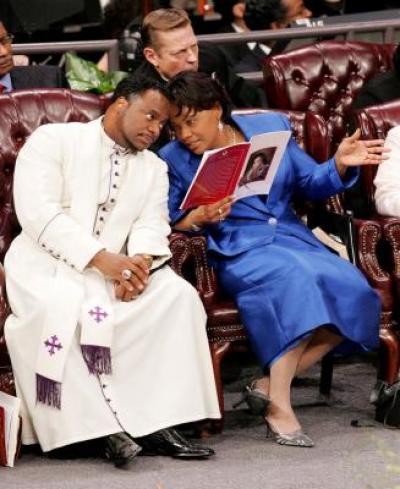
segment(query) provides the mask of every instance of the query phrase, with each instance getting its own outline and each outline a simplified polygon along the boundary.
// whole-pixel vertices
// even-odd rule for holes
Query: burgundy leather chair
[[[265,90],[270,107],[279,109],[305,111],[309,110],[321,115],[328,123],[329,132],[334,149],[346,134],[347,130],[346,124],[352,103],[364,83],[378,73],[389,70],[393,65],[392,59],[396,44],[379,44],[364,42],[358,42],[327,40],[304,46],[266,58],[263,66]]]
[[[395,44],[378,44],[372,43],[328,40],[305,46],[266,58],[264,64],[264,78],[265,90],[271,107],[288,110],[311,111],[322,116],[327,123],[330,142],[329,156],[333,155],[338,144],[347,133],[352,103],[364,82],[380,72],[391,69]],[[367,277],[370,283],[380,295],[383,307],[380,326],[382,332],[392,326],[393,299],[392,280],[389,274],[380,266],[377,256],[377,250],[380,245],[383,231],[378,220],[371,214],[371,219],[364,220],[347,218],[354,231],[354,261]],[[329,211],[345,218],[344,207],[340,196],[334,196],[325,205]],[[384,361],[379,376],[385,379],[393,379],[394,370]]]
[[[0,239],[0,262],[3,263],[5,253],[14,237],[18,234],[20,229],[13,206],[12,187],[15,162],[18,152],[28,136],[39,126],[46,123],[80,121],[88,121],[100,116],[104,111],[109,102],[108,99],[89,94],[62,89],[35,89],[17,91],[7,94],[0,95]],[[14,394],[14,386],[10,361],[7,351],[3,334],[4,322],[9,312],[6,296],[3,266],[0,265],[0,390]]]
[[[391,128],[400,124],[400,98],[377,106],[371,106],[360,110],[354,111],[354,118],[357,126],[361,129],[362,137],[366,139],[385,138],[388,132]],[[387,241],[391,246],[384,251],[390,251],[392,255],[392,259],[389,263],[383,258],[391,273],[393,284],[395,303],[395,317],[397,325],[399,324],[400,300],[400,219],[390,217],[378,216],[375,218],[380,220],[384,236]],[[400,366],[400,334],[399,329],[390,324],[382,333],[385,335],[386,341],[390,347],[387,362],[389,372],[388,381],[392,382],[397,379]],[[376,172],[376,167],[364,167],[361,174],[363,191],[370,215],[377,215],[374,199],[374,193],[375,189],[373,182]]]

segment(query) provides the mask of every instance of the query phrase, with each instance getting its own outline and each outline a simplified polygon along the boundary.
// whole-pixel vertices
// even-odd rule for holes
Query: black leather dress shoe
[[[215,454],[214,450],[210,448],[191,443],[175,430],[171,428],[167,429],[163,429],[146,436],[134,439],[143,449],[142,455],[164,455],[184,459],[198,459],[207,458]]]
[[[125,432],[121,432],[111,435],[107,436],[105,439],[105,454],[108,459],[113,462],[116,467],[122,467],[126,466],[131,462],[132,462],[138,453],[143,449],[135,443]]]

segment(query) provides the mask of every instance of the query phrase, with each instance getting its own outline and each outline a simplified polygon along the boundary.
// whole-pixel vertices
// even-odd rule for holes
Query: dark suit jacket
[[[231,67],[237,72],[236,65],[248,57],[253,58],[253,54],[246,43],[240,42],[241,43],[227,44],[221,44],[217,46],[219,47],[226,57]],[[232,33],[236,32],[231,25],[224,25],[218,32],[225,33]],[[241,71],[257,71],[261,70],[261,66],[256,64],[252,64],[251,69]]]
[[[36,65],[34,66],[17,66],[12,69],[10,73],[12,84],[14,90],[34,88],[51,88],[64,87],[68,88],[68,84],[64,75],[60,68],[55,66]]]
[[[387,102],[400,97],[400,79],[394,70],[392,70],[387,72],[381,73],[370,80],[364,85],[353,103],[353,108],[358,109]]]
[[[224,44],[218,45],[218,47],[224,54],[234,72],[238,74],[246,72],[255,72],[263,70],[263,60],[268,56],[278,54],[284,51],[290,42],[290,40],[279,40],[273,43],[271,51],[268,55],[256,44],[255,49],[250,49],[246,43]],[[219,32],[231,33],[235,32],[231,25],[222,27]]]

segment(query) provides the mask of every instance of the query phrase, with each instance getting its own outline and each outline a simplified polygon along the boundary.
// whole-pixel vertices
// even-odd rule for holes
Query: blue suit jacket
[[[339,175],[333,158],[322,164],[318,164],[300,148],[292,137],[285,152],[268,196],[262,195],[241,199],[234,203],[230,214],[223,222],[206,227],[209,249],[223,256],[234,256],[251,248],[271,243],[277,233],[294,235],[302,240],[318,246],[323,246],[298,218],[290,207],[294,195],[313,200],[325,199],[351,186],[357,180],[358,170],[354,168],[349,169],[343,181]],[[172,223],[179,221],[185,214],[179,207],[192,180],[201,158],[188,150],[184,145],[177,141],[173,141],[162,148],[159,154],[168,163],[170,183],[169,202],[170,215]],[[232,116],[247,139],[256,134],[275,131],[292,130],[287,117],[279,114],[260,113],[258,114]]]

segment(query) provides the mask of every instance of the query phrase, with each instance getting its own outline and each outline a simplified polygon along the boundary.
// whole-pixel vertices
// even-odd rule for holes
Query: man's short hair
[[[270,28],[271,23],[276,22],[281,22],[285,20],[287,13],[287,8],[282,2],[282,0],[246,0],[246,8],[244,18],[246,25],[252,30],[264,30]]]
[[[138,75],[133,75],[125,78],[118,84],[115,90],[112,98],[112,102],[116,101],[118,98],[122,97],[128,100],[132,97],[140,94],[148,90],[154,90],[158,91],[167,98],[170,99],[169,93],[165,86],[160,82],[154,79],[153,79]]]
[[[223,24],[228,24],[234,22],[234,16],[232,11],[234,6],[239,3],[246,3],[246,0],[213,0],[214,10],[221,15]]]
[[[164,9],[159,9],[152,11],[144,17],[142,25],[141,34],[143,47],[149,47],[156,48],[157,42],[156,35],[157,37],[157,32],[165,32],[184,27],[192,24],[186,11],[181,9],[169,8]]]

